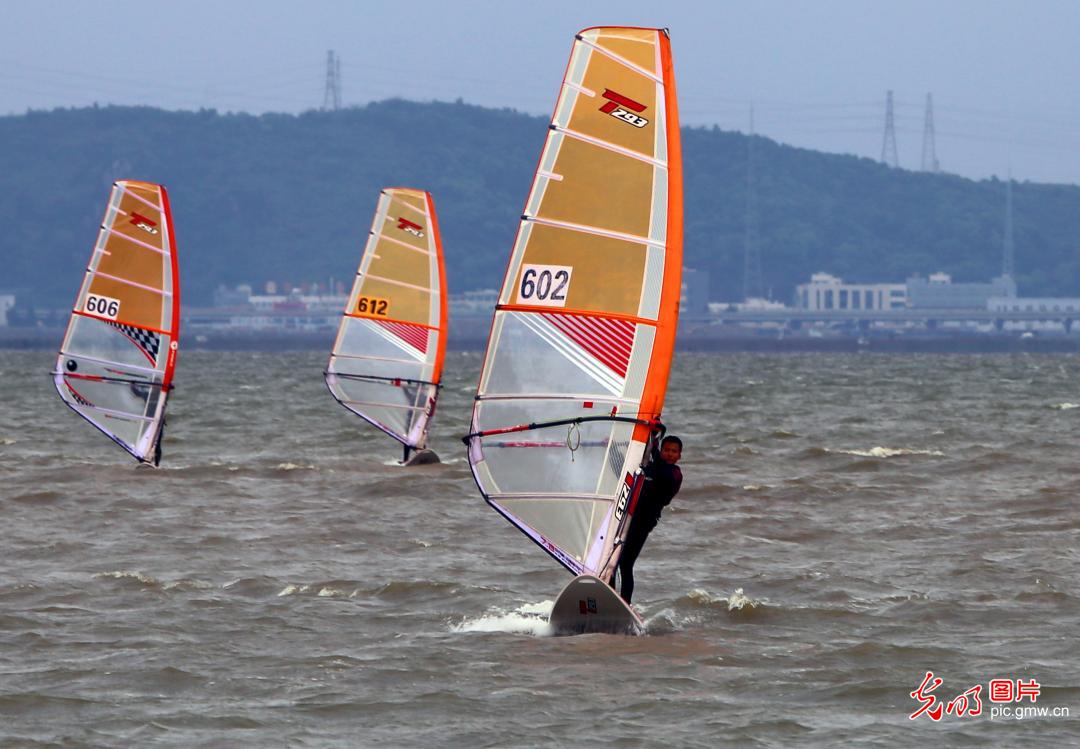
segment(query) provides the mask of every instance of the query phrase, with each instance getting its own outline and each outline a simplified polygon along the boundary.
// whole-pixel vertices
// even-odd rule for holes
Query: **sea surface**
[[[445,462],[415,469],[395,466],[400,450],[335,403],[321,381],[325,355],[306,353],[180,353],[161,470],[141,467],[66,408],[52,390],[50,353],[0,351],[0,747],[717,747],[1076,746],[1080,741],[1080,464],[1080,357],[1068,355],[679,354],[664,419],[684,440],[684,485],[636,564],[636,604],[648,623],[648,635],[551,637],[545,616],[569,575],[484,503],[474,486],[461,443],[481,361],[478,353],[451,353],[432,445]],[[934,722],[913,697],[928,671],[943,682],[927,698],[953,707]],[[1037,699],[1005,700],[1002,684],[1020,680]],[[1007,718],[991,710],[1046,707],[1048,715]]]

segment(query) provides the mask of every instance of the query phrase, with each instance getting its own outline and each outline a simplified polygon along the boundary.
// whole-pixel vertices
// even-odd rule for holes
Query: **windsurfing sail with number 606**
[[[608,581],[616,565],[652,442],[658,434],[675,339],[681,283],[682,219],[681,151],[669,35],[662,29],[606,27],[586,29],[577,35],[498,300],[466,442],[474,478],[489,504],[569,570]]]
[[[343,405],[403,445],[405,462],[411,451],[426,449],[429,427],[435,411],[446,344],[447,307],[444,262],[434,204],[430,193],[416,189],[388,188],[381,192],[371,230],[324,377],[331,394]]]
[[[97,240],[76,299],[53,374],[57,393],[72,409],[141,462],[158,464],[167,401],[172,385],[178,347],[180,295],[175,237],[166,187],[138,181],[115,182]]]

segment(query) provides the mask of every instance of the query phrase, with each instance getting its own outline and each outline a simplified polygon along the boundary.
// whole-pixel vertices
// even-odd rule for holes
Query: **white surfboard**
[[[549,618],[549,623],[554,633],[558,635],[593,633],[632,635],[645,634],[645,624],[641,618],[612,588],[595,576],[586,574],[576,577],[563,589],[555,603]]]

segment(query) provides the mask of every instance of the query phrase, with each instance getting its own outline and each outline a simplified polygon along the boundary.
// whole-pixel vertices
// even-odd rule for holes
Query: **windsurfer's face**
[[[660,450],[660,456],[663,461],[670,464],[676,464],[681,458],[681,447],[674,441],[663,443]]]

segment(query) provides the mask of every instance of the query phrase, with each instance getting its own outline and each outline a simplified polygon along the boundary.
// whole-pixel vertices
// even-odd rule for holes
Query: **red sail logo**
[[[129,214],[131,223],[137,227],[151,234],[158,234],[157,223],[146,217],[134,211]]]
[[[602,95],[607,101],[599,110],[638,128],[641,128],[648,124],[649,120],[637,114],[645,111],[647,106],[609,89],[605,89]]]
[[[397,228],[420,238],[424,238],[423,228],[422,226],[404,218],[398,217],[398,223]]]

